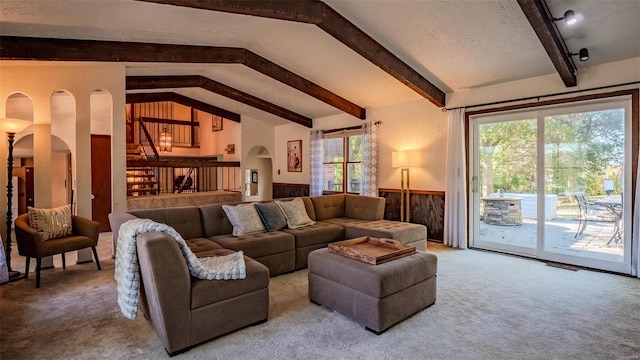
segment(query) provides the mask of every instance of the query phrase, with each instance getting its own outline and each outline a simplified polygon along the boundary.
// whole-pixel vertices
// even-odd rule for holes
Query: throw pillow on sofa
[[[288,227],[292,229],[314,224],[315,222],[310,219],[307,213],[303,200],[300,198],[293,199],[295,200],[285,202],[275,200],[276,204],[280,207],[286,218]]]
[[[247,235],[257,233],[265,232],[266,229],[256,209],[253,204],[240,204],[235,206],[225,205],[221,205],[233,227],[232,236],[238,236]]]
[[[277,231],[282,229],[287,226],[287,221],[284,214],[278,205],[274,202],[268,202],[266,203],[255,203],[255,207],[259,215],[262,220],[268,231]]]
[[[38,232],[43,240],[48,240],[70,235],[72,234],[72,225],[70,205],[65,205],[63,206],[49,209],[28,207],[29,219],[29,225]]]

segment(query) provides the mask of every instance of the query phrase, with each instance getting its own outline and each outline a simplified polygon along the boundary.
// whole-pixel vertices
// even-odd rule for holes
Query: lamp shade
[[[396,168],[400,168],[417,167],[421,166],[421,155],[420,151],[414,150],[409,151],[394,151],[392,154],[392,167]]]
[[[31,121],[19,119],[11,118],[0,118],[0,131],[8,133],[18,133],[24,130],[30,125],[32,125]]]

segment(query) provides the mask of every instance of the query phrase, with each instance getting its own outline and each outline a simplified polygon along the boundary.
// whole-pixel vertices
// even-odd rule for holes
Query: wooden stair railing
[[[160,158],[158,151],[148,130],[145,124],[145,122],[142,118],[138,118],[138,121],[140,125],[140,127],[142,131],[145,135],[154,154],[156,160],[159,160]]]

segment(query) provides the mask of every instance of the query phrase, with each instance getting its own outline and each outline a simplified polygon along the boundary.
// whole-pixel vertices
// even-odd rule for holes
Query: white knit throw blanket
[[[185,241],[177,231],[168,225],[155,222],[148,219],[135,219],[123,223],[119,230],[116,256],[115,279],[117,283],[118,303],[124,316],[130,319],[136,318],[139,301],[140,287],[140,274],[136,246],[136,235],[148,232],[159,231],[164,233],[176,241],[187,263],[191,275],[200,279],[214,280],[246,279],[246,269],[242,250],[229,255],[210,257],[198,259],[189,248]]]

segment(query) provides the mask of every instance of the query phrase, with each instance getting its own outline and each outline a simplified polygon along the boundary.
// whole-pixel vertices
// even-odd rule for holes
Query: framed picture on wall
[[[223,118],[219,116],[213,115],[212,116],[212,132],[224,130],[223,129]]]
[[[287,142],[287,168],[288,172],[302,172],[302,140],[293,140]]]

